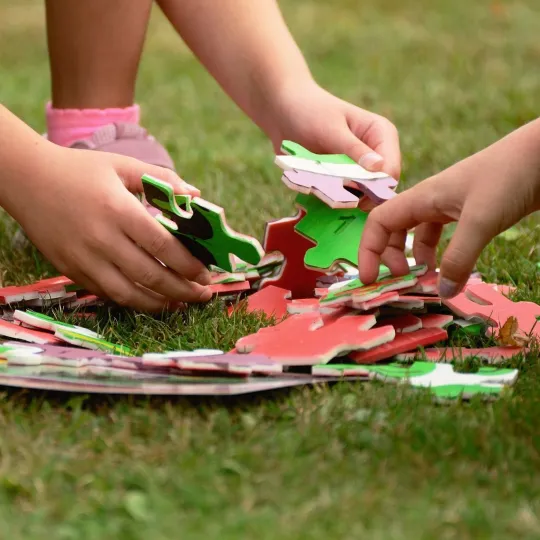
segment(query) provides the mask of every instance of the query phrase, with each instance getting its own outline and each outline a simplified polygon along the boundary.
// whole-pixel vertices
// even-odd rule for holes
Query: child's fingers
[[[160,261],[173,271],[191,281],[207,286],[210,282],[210,275],[206,267],[187,250],[175,237],[153,218],[138,204],[133,204],[133,210],[123,213],[121,217],[124,234],[148,253]]]
[[[376,154],[382,156],[383,160],[383,165],[380,170],[382,170],[394,178],[399,179],[401,171],[401,155],[398,130],[390,121],[383,117],[375,116],[376,119],[363,134],[362,138]],[[358,162],[363,166],[363,162]]]
[[[471,208],[464,210],[459,220],[455,231],[449,245],[444,254],[440,266],[439,293],[442,298],[449,298],[454,296],[462,290],[474,268],[475,264],[483,249],[493,237],[485,223]]]
[[[406,230],[402,230],[397,232],[393,232],[390,237],[386,248],[381,257],[382,262],[388,267],[394,276],[401,276],[409,273],[409,267],[405,255]]]
[[[117,244],[115,263],[122,273],[132,281],[162,296],[167,299],[179,302],[202,302],[210,300],[212,293],[208,288],[183,278],[162,265],[155,259],[149,256],[147,252],[136,246],[127,236]]]
[[[429,269],[435,269],[437,265],[436,254],[436,248],[440,239],[443,227],[443,223],[424,223],[417,226],[415,230],[413,248],[413,256],[418,264],[427,264]]]
[[[105,296],[121,306],[134,308],[141,311],[154,312],[159,312],[168,307],[169,301],[164,297],[139,287],[122,274],[119,269],[112,264],[105,262],[100,263],[96,260],[92,266],[92,270],[89,277],[103,292]]]
[[[133,193],[141,193],[143,189],[141,178],[144,173],[171,184],[176,194],[189,194],[193,196],[200,196],[200,190],[181,179],[175,171],[165,168],[144,163],[135,159],[117,156],[117,161],[114,165],[117,172],[128,190]]]

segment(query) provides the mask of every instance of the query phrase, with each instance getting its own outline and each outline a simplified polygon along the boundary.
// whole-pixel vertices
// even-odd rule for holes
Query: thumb
[[[128,158],[124,156],[115,156],[117,159],[114,164],[116,170],[127,189],[134,194],[143,192],[143,187],[141,177],[146,174],[168,183],[171,184],[176,194],[188,194],[192,196],[200,196],[200,190],[181,179],[175,171],[166,168],[148,164],[133,158]]]
[[[384,158],[359,139],[352,133],[347,125],[334,140],[336,148],[335,152],[346,154],[361,166],[367,170],[373,172],[377,172],[381,171],[384,165]]]
[[[443,298],[451,298],[457,295],[465,286],[483,249],[493,237],[486,225],[486,220],[482,220],[479,215],[464,209],[452,238],[443,256],[440,267],[439,282],[439,295]]]

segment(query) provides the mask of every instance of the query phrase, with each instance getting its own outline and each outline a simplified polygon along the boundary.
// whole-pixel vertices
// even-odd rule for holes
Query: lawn
[[[537,354],[518,363],[522,373],[513,394],[493,404],[433,405],[426,393],[375,384],[342,384],[232,400],[96,398],[10,391],[0,392],[0,537],[25,540],[51,538],[64,540],[125,539],[316,539],[365,538],[371,540],[540,538],[540,362]],[[283,0],[283,10],[320,83],[342,97],[389,117],[399,127],[404,158],[403,186],[407,186],[476,151],[539,114],[540,19],[536,0],[337,0],[331,1]],[[269,142],[222,93],[155,10],[138,85],[138,100],[144,107],[144,124],[167,145],[185,179],[203,189],[203,196],[225,208],[231,224],[240,231],[261,236],[266,220],[293,214],[292,194],[282,185]],[[44,131],[43,105],[48,98],[49,82],[41,1],[0,1],[0,101],[35,128]],[[232,324],[223,318],[218,304],[157,320],[125,311],[99,314],[98,326],[111,339],[144,350],[162,348],[229,347],[235,339],[263,323],[252,317],[239,318]],[[540,260],[540,227],[537,216],[520,225],[523,235],[513,241],[498,237],[484,252],[478,267],[486,279],[518,285],[516,298],[540,302],[540,282],[535,264]],[[9,222],[1,241],[4,283],[18,283],[50,271],[35,252],[16,257],[9,251]]]

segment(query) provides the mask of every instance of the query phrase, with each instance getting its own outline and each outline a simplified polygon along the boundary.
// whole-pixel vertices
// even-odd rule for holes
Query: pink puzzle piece
[[[381,345],[370,350],[350,353],[349,356],[353,361],[359,364],[370,364],[393,357],[398,354],[413,350],[417,347],[431,345],[439,341],[447,339],[447,331],[437,328],[420,329],[414,332],[397,334],[394,340],[388,343]]]
[[[290,317],[280,324],[270,328],[265,328],[254,334],[240,339],[236,345],[236,350],[240,353],[251,353],[262,354],[276,361],[280,361],[285,364],[298,365],[313,365],[326,363],[336,356],[355,350],[366,350],[392,340],[396,334],[393,327],[371,328],[375,322],[375,317],[359,315],[343,316],[333,322],[325,324],[318,313],[306,313]]]
[[[357,208],[360,199],[343,187],[343,178],[332,176],[328,176],[306,171],[289,170],[284,172],[282,179],[285,184],[291,189],[300,193],[309,194],[313,194],[325,203],[332,208]]]
[[[423,351],[419,351],[404,353],[397,355],[396,359],[402,361],[408,361],[416,359],[425,360],[433,362],[447,362],[456,359],[464,359],[474,357],[480,358],[494,364],[500,363],[506,361],[525,351],[519,347],[495,347],[472,349],[458,347],[450,348],[440,348],[426,349]]]
[[[11,338],[32,343],[43,344],[60,344],[65,342],[57,338],[52,334],[23,327],[17,324],[11,323],[4,320],[0,320],[0,335]]]
[[[443,301],[446,306],[460,316],[468,320],[476,318],[485,321],[491,326],[499,328],[512,316],[517,319],[519,329],[524,335],[540,338],[540,323],[537,319],[540,315],[540,306],[532,302],[514,302],[495,290],[488,284],[478,284],[467,287],[464,292],[453,298]],[[492,328],[490,334],[494,333]]]
[[[294,227],[305,215],[305,211],[300,211],[296,216],[269,222],[266,227],[263,245],[264,249],[267,253],[278,251],[284,256],[284,262],[278,275],[273,277],[262,279],[260,289],[273,285],[291,291],[292,298],[301,298],[312,297],[318,278],[324,275],[320,272],[308,269],[304,266],[304,256],[307,250],[315,246],[314,243],[295,232]]]
[[[345,185],[361,191],[362,192],[377,205],[396,196],[396,194],[394,190],[398,183],[394,178],[390,177],[380,178],[370,180],[346,180]]]

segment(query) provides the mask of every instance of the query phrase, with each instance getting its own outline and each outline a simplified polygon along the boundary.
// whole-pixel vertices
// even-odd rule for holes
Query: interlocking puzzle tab
[[[258,264],[263,256],[263,251],[258,241],[248,236],[233,231],[226,223],[223,209],[209,202],[197,197],[192,199],[187,195],[175,195],[172,186],[149,176],[145,175],[142,179],[145,195],[149,203],[160,210],[168,221],[159,220],[193,255],[207,266],[213,265],[229,272],[233,272],[232,254],[236,255],[243,261],[253,264]]]
[[[303,236],[317,244],[307,251],[304,259],[305,265],[309,268],[328,271],[338,262],[343,261],[356,267],[358,260],[358,248],[368,214],[358,209],[332,209],[312,195],[299,194],[296,198],[296,202],[307,214],[295,225],[295,230]]]
[[[261,289],[273,285],[291,291],[292,298],[303,298],[312,296],[315,288],[317,279],[322,276],[322,272],[307,268],[304,264],[304,258],[307,251],[314,247],[314,243],[295,232],[295,227],[303,218],[305,213],[301,211],[295,216],[267,222],[263,243],[264,248],[267,253],[280,252],[284,258],[280,271],[277,275],[263,279],[260,285]]]

